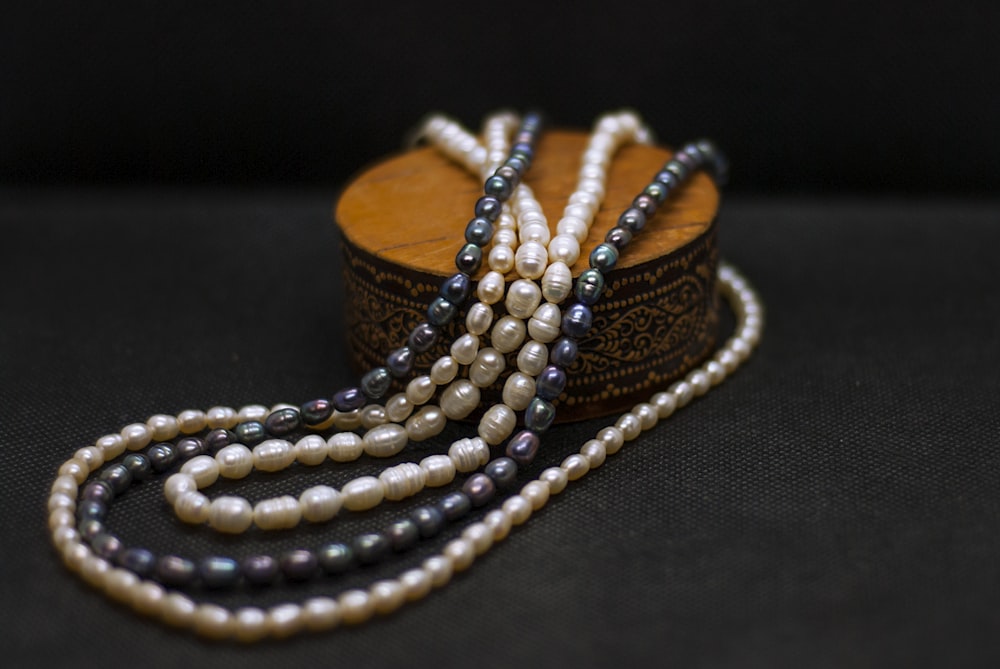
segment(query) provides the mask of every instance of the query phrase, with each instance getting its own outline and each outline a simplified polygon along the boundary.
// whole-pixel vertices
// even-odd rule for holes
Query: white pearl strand
[[[301,603],[285,603],[268,608],[244,607],[233,610],[211,603],[199,603],[179,592],[171,592],[158,583],[144,579],[95,555],[75,528],[77,490],[91,472],[126,450],[138,450],[152,439],[169,439],[179,433],[192,433],[204,428],[213,412],[185,411],[177,416],[157,415],[96,441],[95,445],[78,450],[61,468],[51,488],[48,505],[51,540],[68,568],[79,573],[86,582],[136,611],[176,627],[187,628],[204,637],[249,642],[269,637],[281,639],[302,631],[325,631],[343,624],[359,624],[378,614],[383,616],[448,584],[453,574],[468,569],[477,558],[499,542],[569,484],[600,466],[623,446],[731,375],[758,344],[763,324],[763,309],[752,287],[733,268],[723,265],[719,271],[719,290],[727,296],[738,319],[734,334],[708,361],[646,402],[639,404],[584,443],[579,452],[564,459],[558,467],[550,467],[495,509],[465,528],[459,537],[449,541],[442,551],[396,577],[375,581],[366,589],[350,589],[334,597],[313,597]]]

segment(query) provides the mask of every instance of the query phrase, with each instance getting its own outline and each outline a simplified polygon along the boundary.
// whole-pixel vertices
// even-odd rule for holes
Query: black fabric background
[[[315,4],[234,6],[36,4],[8,12],[0,45],[3,98],[0,108],[0,459],[3,465],[0,601],[0,650],[11,666],[235,666],[313,665],[834,667],[996,666],[1000,492],[1000,294],[994,276],[1000,210],[991,190],[996,182],[996,9],[984,3],[883,6],[849,3],[806,11],[789,4],[732,3],[723,8],[625,5],[582,11],[492,6],[475,15],[430,6],[322,8]],[[732,154],[734,179],[719,220],[721,252],[757,285],[768,311],[762,347],[732,379],[635,442],[560,496],[445,589],[374,624],[247,649],[206,643],[140,618],[100,596],[63,568],[47,541],[44,503],[56,468],[72,451],[129,422],[190,407],[304,401],[347,384],[338,250],[330,213],[339,187],[364,164],[394,150],[422,113],[439,108],[472,125],[497,104],[542,106],[558,125],[584,127],[602,110],[628,103],[643,112],[668,144],[699,134],[713,135]],[[252,539],[248,548],[181,526],[162,512],[157,486],[142,486],[112,512],[123,535],[162,550],[238,552],[318,543],[329,529]],[[338,589],[401,569],[396,565],[296,589],[223,596],[228,603],[270,603]],[[532,474],[572,451],[605,420],[555,429]],[[350,473],[325,468],[251,480],[250,496]],[[368,527],[373,519],[338,520],[338,533]]]

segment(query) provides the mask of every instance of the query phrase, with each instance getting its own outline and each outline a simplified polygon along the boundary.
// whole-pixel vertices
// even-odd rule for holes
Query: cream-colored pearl
[[[407,397],[405,393],[399,393],[392,396],[386,403],[386,414],[390,421],[397,422],[405,420],[412,412],[415,406]]]
[[[178,472],[168,477],[164,484],[163,489],[164,498],[169,504],[173,505],[182,494],[199,490],[198,486],[193,476],[189,474]]]
[[[452,562],[449,558],[443,555],[437,555],[429,558],[422,563],[421,567],[428,575],[431,580],[433,587],[438,588],[442,587],[449,582],[453,574],[454,570]]]
[[[497,445],[503,442],[513,431],[516,426],[516,415],[512,409],[503,403],[493,405],[487,410],[480,420],[478,427],[478,434],[488,445]]]
[[[529,243],[537,243],[543,245],[549,244],[551,236],[547,223],[543,215],[539,213],[523,217],[528,219],[526,223],[521,226],[519,230],[519,239],[522,244]]]
[[[482,523],[491,529],[494,542],[502,541],[508,536],[512,526],[512,522],[510,516],[501,509],[496,509],[491,511],[483,518]]]
[[[207,416],[205,412],[198,410],[184,410],[176,416],[179,432],[186,435],[196,433],[204,429],[207,425]]]
[[[56,477],[50,489],[50,494],[60,493],[68,495],[75,498],[79,490],[79,485],[73,477],[68,475],[61,475]]]
[[[219,450],[214,457],[219,466],[219,475],[226,479],[241,479],[247,476],[253,470],[254,462],[253,455],[248,447],[241,444],[231,444]]]
[[[302,605],[303,618],[306,629],[316,632],[335,628],[341,622],[341,610],[337,600],[329,597],[320,596],[305,600]]]
[[[626,441],[631,441],[638,437],[641,432],[641,424],[639,420],[635,415],[628,413],[621,416],[616,420],[615,424],[621,431]]]
[[[596,179],[581,179],[578,183],[578,189],[587,192],[591,193],[600,200],[603,200],[606,193],[606,188],[602,180]]]
[[[221,406],[217,406],[209,409],[206,413],[206,418],[207,426],[212,429],[224,428],[229,429],[235,426],[240,420],[236,410],[230,407]]]
[[[98,448],[94,446],[89,446],[78,449],[75,453],[73,457],[86,463],[89,471],[94,471],[102,465],[105,461],[103,452]]]
[[[483,335],[488,331],[493,322],[494,314],[492,307],[482,302],[475,302],[469,309],[466,316],[466,328],[469,333],[475,335]]]
[[[600,164],[590,163],[585,163],[580,169],[578,173],[579,178],[584,179],[591,179],[606,180],[607,176],[605,170]]]
[[[120,456],[125,450],[125,441],[121,434],[110,434],[100,438],[95,442],[95,446],[101,450],[106,462]]]
[[[65,475],[70,476],[80,485],[89,477],[90,470],[86,462],[78,458],[72,458],[62,464],[57,473],[61,476]]]
[[[49,514],[48,526],[51,531],[66,527],[72,528],[76,526],[75,512],[65,508],[52,510]]]
[[[398,609],[404,602],[406,598],[406,592],[402,585],[399,581],[386,579],[378,581],[372,584],[369,590],[370,596],[373,602],[375,612],[381,615],[386,615],[391,613]]]
[[[152,416],[148,419],[146,424],[150,428],[152,440],[159,441],[167,441],[175,438],[179,432],[179,425],[176,416],[161,414],[157,414]]]
[[[364,452],[373,457],[389,457],[398,453],[405,447],[409,439],[406,428],[394,423],[389,423],[374,428],[366,432],[362,440]]]
[[[480,350],[469,370],[469,380],[479,387],[484,388],[494,383],[507,366],[505,356],[492,347],[487,347]]]
[[[515,253],[511,246],[500,244],[495,242],[488,255],[488,265],[493,270],[505,274],[515,267]]]
[[[543,298],[548,302],[558,304],[565,300],[572,289],[572,273],[569,267],[565,262],[557,261],[549,265],[546,269],[541,282]]]
[[[429,378],[435,385],[444,385],[451,382],[456,376],[459,370],[459,366],[456,360],[452,356],[448,355],[439,358],[432,366]],[[417,401],[413,403],[419,404]]]
[[[566,473],[569,480],[574,481],[579,479],[585,475],[590,469],[589,460],[584,456],[577,453],[571,455],[564,459],[560,466]]]
[[[385,424],[388,420],[384,406],[373,404],[361,408],[361,423],[363,428],[367,430],[371,429],[377,426]]]
[[[503,298],[506,287],[504,276],[500,273],[496,271],[490,271],[481,278],[477,286],[477,295],[480,301],[488,306],[497,303]]]
[[[580,253],[580,245],[576,238],[567,234],[560,234],[553,238],[549,244],[548,248],[549,258],[554,262],[559,261],[571,266],[579,259]]]
[[[412,441],[419,442],[438,435],[443,431],[447,424],[447,416],[441,408],[433,406],[425,406],[407,420],[405,426],[405,431]]]
[[[86,583],[102,589],[105,576],[111,569],[111,565],[104,559],[91,554],[81,563],[79,572]]]
[[[544,344],[535,340],[529,340],[522,347],[517,357],[518,370],[532,377],[539,375],[548,363],[548,347]]]
[[[104,580],[104,591],[114,600],[123,603],[127,603],[131,601],[132,591],[139,583],[139,578],[134,574],[127,570],[119,568],[114,568],[109,571]]]
[[[659,419],[656,407],[649,403],[639,403],[632,408],[631,413],[639,419],[642,430],[649,430],[656,426]]]
[[[424,487],[427,477],[426,473],[417,463],[400,463],[383,471],[378,477],[384,489],[384,498],[390,501],[399,501],[420,492]]]
[[[79,572],[84,562],[93,555],[88,546],[82,544],[78,542],[72,542],[65,545],[62,552],[63,563],[72,571]]]
[[[219,640],[231,637],[235,630],[235,621],[230,611],[218,605],[203,603],[196,606],[193,618],[193,628],[196,633],[207,638]]]
[[[337,515],[343,503],[342,497],[339,491],[327,485],[319,485],[307,489],[301,493],[298,502],[301,509],[302,516],[306,521],[315,523],[328,521]]]
[[[189,460],[182,465],[179,472],[191,475],[200,490],[215,483],[219,476],[220,469],[218,463],[212,456],[204,455],[199,455]]]
[[[476,556],[475,550],[471,542],[464,538],[458,538],[450,541],[444,547],[443,554],[452,561],[453,569],[457,572],[461,572],[470,567],[474,561]]]
[[[436,390],[438,382],[434,380],[434,370],[430,376],[424,375],[416,377],[408,383],[406,390],[406,398],[412,405],[417,406],[425,403],[430,400]],[[453,358],[449,356],[444,356],[435,363],[434,368],[438,368],[439,364],[443,367],[449,367],[449,363],[443,361],[450,361],[453,365],[456,372],[458,367]]]
[[[455,340],[450,348],[451,355],[460,365],[469,365],[474,361],[479,349],[480,342],[478,336],[472,334],[466,333]]]
[[[304,436],[294,444],[294,452],[296,461],[307,466],[314,466],[324,463],[328,455],[329,448],[326,441],[321,436],[314,434]]]
[[[569,204],[581,204],[585,206],[589,212],[594,212],[598,210],[601,203],[593,194],[581,191],[575,191],[568,200]],[[609,159],[605,153],[603,158],[605,161]],[[568,215],[565,210],[564,211],[564,215]]]
[[[238,412],[238,422],[247,422],[251,421],[264,422],[270,412],[269,408],[263,405],[257,404],[251,404],[240,408]]]
[[[677,407],[675,396],[671,393],[667,392],[660,392],[653,395],[651,402],[657,409],[658,415],[661,420],[668,418],[673,414]]]
[[[623,433],[618,427],[610,426],[601,429],[597,434],[597,438],[604,446],[607,454],[612,455],[618,452],[624,446],[625,438]]]
[[[566,471],[558,467],[549,467],[540,474],[539,480],[544,481],[549,487],[551,494],[559,494],[564,490],[568,483],[568,477]]]
[[[333,418],[333,425],[340,430],[353,430],[359,428],[361,424],[361,413],[360,408],[349,412],[334,411]]]
[[[532,512],[532,507],[530,502],[520,495],[514,495],[505,500],[501,507],[510,517],[513,525],[520,525],[527,521]]]
[[[360,624],[370,619],[374,612],[374,602],[367,591],[356,589],[351,589],[340,594],[338,598],[338,604],[340,609],[342,621],[346,624]]]
[[[50,528],[53,546],[57,548],[60,552],[64,550],[67,545],[80,542],[80,536],[74,525],[75,520],[71,520],[68,524],[54,529]],[[72,512],[65,512],[72,518]]]
[[[725,378],[727,374],[725,367],[719,362],[713,359],[705,363],[704,369],[709,378],[711,385],[716,386],[720,384]]]
[[[133,609],[142,614],[151,616],[158,615],[164,610],[164,601],[166,593],[163,587],[156,583],[151,581],[141,581],[132,591],[131,604]],[[176,593],[180,597],[184,596]]]
[[[542,243],[535,241],[529,241],[522,244],[517,250],[515,254],[515,266],[518,273],[521,277],[529,279],[537,279],[542,277],[548,263],[548,253],[545,247]]]
[[[501,213],[500,219],[496,222],[496,230],[492,239],[493,245],[500,245],[514,247],[517,242],[517,234],[514,228],[513,217]],[[509,220],[509,226],[507,223]]]
[[[252,453],[254,467],[261,471],[274,472],[286,469],[295,461],[295,452],[291,443],[281,439],[268,439],[255,446]]]
[[[535,282],[524,279],[518,279],[511,284],[508,290],[505,305],[509,314],[520,319],[525,319],[531,316],[541,301],[541,290]]]
[[[268,625],[273,636],[278,639],[287,638],[301,631],[305,625],[302,608],[298,604],[290,603],[284,603],[270,608],[267,613]]]
[[[442,393],[440,399],[440,408],[449,419],[456,420],[464,418],[468,415],[478,406],[480,399],[480,389],[466,379],[459,379],[450,384]]]
[[[407,570],[399,576],[399,581],[404,590],[407,601],[416,601],[426,596],[430,591],[433,585],[429,575],[425,570],[418,568]]]
[[[474,551],[477,556],[481,555],[488,551],[493,544],[493,529],[482,522],[478,522],[470,525],[463,530],[461,536],[470,543]]]
[[[512,316],[507,315],[498,319],[491,332],[491,342],[493,347],[498,351],[505,354],[517,350],[524,341],[526,332],[526,327],[523,321]]]
[[[380,480],[372,476],[362,476],[348,482],[342,487],[341,492],[343,503],[343,507],[351,511],[362,511],[373,508],[382,502],[384,495],[384,489]]]
[[[234,534],[245,532],[253,524],[253,509],[246,499],[235,496],[221,496],[212,501],[210,508],[208,521],[210,526],[220,532]]]
[[[560,336],[562,314],[558,305],[547,301],[536,308],[527,324],[528,333],[534,340],[544,343],[552,342]]]
[[[691,386],[695,396],[702,396],[707,393],[711,386],[711,381],[708,375],[704,370],[696,369],[687,375],[686,380]]]
[[[211,502],[208,497],[201,493],[196,491],[190,491],[179,496],[173,504],[174,511],[178,518],[183,522],[191,524],[201,524],[207,522],[209,517]]]
[[[126,449],[134,451],[140,450],[149,444],[152,439],[152,430],[145,423],[133,423],[123,428],[121,434],[125,442]]]
[[[586,458],[590,469],[595,469],[604,464],[607,456],[607,452],[603,443],[596,439],[591,439],[584,443],[580,450],[580,454]]]
[[[241,607],[234,612],[234,635],[236,639],[245,642],[257,641],[266,637],[269,631],[267,613],[261,609],[256,607]]]
[[[490,453],[489,448],[481,438],[463,438],[452,443],[448,452],[448,456],[453,462],[457,471],[465,473],[473,471],[484,465],[489,461]]]
[[[688,404],[694,397],[694,391],[692,386],[685,381],[679,381],[668,387],[668,392],[674,393],[678,408],[682,408]]]
[[[363,453],[363,443],[360,436],[352,432],[339,432],[332,435],[327,441],[329,458],[336,462],[348,462],[356,460]]]
[[[548,485],[542,481],[535,480],[528,483],[524,486],[520,492],[520,496],[529,502],[533,510],[537,510],[541,508],[548,502],[550,495],[550,490]]]
[[[284,496],[262,500],[256,504],[253,510],[253,521],[260,529],[267,530],[289,529],[298,525],[302,517],[301,508],[297,499],[291,496]]]
[[[503,403],[513,410],[518,411],[526,409],[535,395],[536,384],[534,378],[522,372],[514,372],[508,378],[504,385],[502,393]]]
[[[573,216],[565,216],[557,223],[557,237],[561,235],[568,235],[576,239],[578,243],[582,243],[587,239],[589,232],[589,226],[586,220]]]
[[[455,464],[449,456],[437,454],[425,457],[419,464],[426,474],[425,485],[428,487],[438,487],[449,484],[454,479],[456,472]]]
[[[47,509],[50,513],[58,509],[66,509],[74,513],[76,509],[76,497],[60,492],[51,493],[48,499]]]

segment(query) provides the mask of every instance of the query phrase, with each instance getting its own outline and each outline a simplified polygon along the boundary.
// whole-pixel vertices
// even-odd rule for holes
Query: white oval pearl
[[[492,243],[512,247],[517,243],[517,235],[514,226],[512,217],[504,215],[502,215],[498,221],[496,230],[492,239]],[[512,222],[508,225],[504,225],[503,222],[505,218]]]
[[[188,492],[197,491],[198,487],[194,477],[189,474],[179,472],[169,476],[165,482],[163,488],[164,497],[169,504],[173,505],[181,495]]]
[[[569,480],[573,481],[577,480],[586,474],[590,470],[589,460],[585,457],[577,453],[571,455],[564,459],[560,466],[566,473]]]
[[[64,475],[56,477],[50,489],[50,494],[61,493],[70,496],[75,500],[79,490],[79,486],[73,477]]]
[[[340,430],[354,430],[361,426],[361,413],[360,408],[349,412],[334,411],[333,416],[333,425]]]
[[[590,439],[580,448],[580,454],[586,458],[590,469],[595,469],[604,464],[607,456],[607,452],[603,443],[596,439]]]
[[[429,558],[422,563],[421,567],[428,575],[434,588],[441,588],[449,582],[453,574],[453,568],[451,560],[442,555],[437,555]]]
[[[488,347],[480,350],[475,360],[469,369],[469,379],[477,386],[484,388],[495,382],[506,366],[506,359],[502,354],[492,347]]]
[[[544,245],[549,243],[551,236],[547,223],[541,214],[533,214],[528,218],[528,222],[522,225],[519,230],[519,240],[521,244],[532,243],[536,243]]]
[[[442,393],[440,400],[440,407],[448,418],[454,420],[464,418],[478,406],[480,399],[480,389],[466,379],[460,379],[450,384]]]
[[[700,369],[696,369],[689,374],[686,378],[687,382],[691,385],[695,396],[702,396],[707,393],[711,386],[711,382],[707,373]]]
[[[402,585],[397,580],[391,579],[377,581],[370,586],[369,592],[372,599],[375,612],[381,615],[387,615],[398,609],[404,602],[406,598],[406,593]]]
[[[508,378],[504,385],[502,393],[503,403],[511,409],[515,411],[521,411],[526,409],[535,395],[535,379],[522,372],[514,372]]]
[[[479,336],[467,333],[457,338],[453,343],[450,349],[451,356],[461,365],[469,365],[474,361],[479,349]]]
[[[631,413],[639,419],[642,430],[649,430],[656,426],[658,419],[658,413],[656,409],[652,404],[646,403],[639,403],[632,408]]]
[[[132,594],[132,590],[139,584],[139,580],[137,576],[131,572],[124,569],[116,568],[111,570],[105,579],[105,592],[113,599],[122,603],[127,603],[131,600]]]
[[[414,404],[408,399],[405,393],[398,393],[390,398],[386,403],[386,414],[390,421],[397,422],[404,420],[411,414],[414,408]]]
[[[477,295],[480,301],[487,305],[491,305],[500,301],[503,297],[506,286],[504,276],[496,271],[490,271],[481,278],[477,286]]]
[[[521,349],[518,354],[517,359],[518,369],[522,372],[533,377],[538,375],[545,367],[548,363],[548,348],[543,343],[533,340],[529,340]]]
[[[722,364],[715,360],[710,360],[704,364],[704,370],[709,377],[711,385],[714,386],[718,385],[725,379],[727,372]]]
[[[521,345],[524,340],[526,332],[526,327],[523,321],[510,315],[499,318],[491,331],[491,341],[493,348],[502,353],[508,353],[517,350]]]
[[[543,244],[533,241],[529,241],[522,244],[517,250],[515,254],[515,265],[517,272],[521,277],[529,279],[536,279],[541,278],[545,271],[548,263],[548,252]]]
[[[166,592],[163,587],[156,583],[151,581],[142,581],[132,590],[131,604],[134,610],[142,614],[153,616],[159,615],[164,610],[163,603],[166,596]],[[179,593],[172,593],[177,595],[181,598],[190,600]],[[168,623],[171,621],[165,619]]]
[[[535,340],[544,343],[552,342],[560,336],[562,314],[559,306],[550,302],[546,302],[538,307],[533,313],[527,324],[528,333]]]
[[[469,308],[466,318],[466,327],[469,334],[478,335],[486,334],[493,322],[494,316],[493,310],[489,305],[482,302],[477,302]]]
[[[402,463],[386,469],[378,476],[383,486],[385,499],[392,501],[399,501],[420,492],[426,483],[427,474],[417,463]]]
[[[567,234],[560,234],[553,238],[549,244],[548,249],[549,258],[554,262],[559,261],[571,266],[579,259],[580,253],[580,245],[576,238]]]
[[[694,391],[692,386],[685,381],[678,381],[669,387],[668,392],[673,393],[677,402],[677,406],[682,408],[688,404],[694,397]]]
[[[656,406],[659,418],[664,419],[669,418],[677,408],[675,396],[671,393],[667,392],[658,392],[652,398],[652,404]]]
[[[361,408],[361,422],[362,428],[368,430],[380,425],[384,424],[388,421],[384,406],[373,404]]]
[[[490,268],[495,271],[505,274],[515,267],[515,254],[511,246],[507,245],[498,244],[494,240],[494,244],[489,252],[487,260]]]
[[[285,603],[270,608],[267,613],[268,627],[274,638],[281,639],[292,636],[304,628],[305,622],[302,609],[298,604],[290,603]]]
[[[194,632],[207,638],[219,640],[229,637],[235,630],[235,621],[231,613],[226,609],[217,605],[204,603],[197,605],[192,619]]]
[[[454,359],[449,356],[444,356],[435,363],[430,376],[425,375],[416,377],[408,383],[406,390],[406,397],[413,406],[421,405],[430,400],[436,390],[439,381],[435,381],[434,375],[440,364],[446,366],[442,361],[450,361],[454,363]],[[457,364],[454,364],[454,368],[457,373]]]
[[[395,423],[388,423],[369,430],[362,439],[364,452],[373,457],[389,457],[400,452],[408,444],[409,437],[407,429]]]
[[[508,290],[505,305],[509,314],[517,318],[524,319],[530,317],[541,301],[541,290],[535,282],[524,279],[518,279],[511,284]]]
[[[276,439],[268,439],[255,446],[252,451],[254,465],[259,471],[274,472],[288,468],[295,460],[295,454],[292,444],[286,440]]]
[[[540,474],[539,480],[544,481],[549,487],[551,494],[559,494],[564,490],[568,483],[568,477],[566,471],[558,467],[549,467]]]
[[[529,502],[533,510],[537,510],[543,507],[547,502],[550,496],[550,490],[548,485],[544,482],[536,480],[528,483],[521,489],[520,496]]]
[[[442,552],[444,556],[450,559],[454,570],[458,572],[463,571],[471,566],[475,558],[475,550],[471,541],[463,538],[457,538],[448,542]]]
[[[238,422],[243,422],[254,421],[263,422],[270,413],[270,409],[264,405],[252,404],[240,408],[238,412]]]
[[[304,623],[307,629],[315,632],[334,628],[341,622],[341,613],[339,603],[333,598],[320,596],[311,598],[303,602],[302,607]]]
[[[361,511],[373,508],[382,502],[384,495],[384,490],[380,480],[372,476],[362,476],[348,482],[342,487],[341,492],[343,503],[343,507],[351,511]]]
[[[443,385],[451,382],[455,377],[459,370],[459,365],[452,356],[448,355],[440,358],[433,364],[429,377],[434,384],[439,385]],[[414,404],[419,404],[415,401]]]
[[[598,210],[600,206],[600,202],[593,194],[582,191],[576,191],[569,197],[568,204],[581,204],[585,206],[589,212],[594,212]],[[606,154],[600,154],[599,159],[607,160]],[[564,215],[567,215],[565,211],[564,209]],[[589,160],[587,162],[595,162]]]
[[[215,455],[215,459],[219,466],[219,475],[227,479],[240,479],[249,475],[253,468],[254,463],[252,454],[249,448],[241,444],[231,444],[219,450]]]
[[[473,471],[484,465],[489,461],[490,453],[489,448],[481,438],[464,438],[453,442],[448,451],[448,456],[453,462],[457,471],[465,473]]]
[[[625,441],[624,435],[620,429],[614,426],[610,426],[604,428],[598,432],[597,439],[601,441],[609,455],[617,453],[622,447]]]
[[[516,415],[512,409],[505,404],[499,403],[492,406],[486,411],[479,422],[478,431],[479,436],[488,444],[495,445],[502,443],[513,431],[516,426]]]
[[[119,434],[106,435],[98,439],[95,443],[95,447],[101,450],[106,462],[111,460],[122,454],[125,450],[125,442],[123,437]]]
[[[212,501],[210,508],[208,521],[210,526],[220,532],[234,534],[246,531],[251,525],[253,521],[253,509],[246,499],[235,496],[221,496]]]
[[[641,424],[639,420],[635,415],[628,413],[621,416],[615,421],[615,427],[619,428],[622,432],[626,441],[630,441],[638,437],[641,432]]]
[[[266,613],[262,610],[256,607],[242,607],[233,612],[235,623],[234,635],[236,639],[245,642],[257,641],[264,638],[268,632],[268,618]]]
[[[587,222],[589,218],[585,220],[574,216],[564,216],[557,225],[557,236],[562,235],[568,235],[576,239],[578,243],[582,243],[586,240],[589,233],[589,226]]]
[[[494,542],[500,541],[506,538],[509,534],[512,524],[510,516],[500,509],[495,509],[484,516],[482,523],[491,529]]]
[[[530,502],[520,495],[514,495],[505,500],[501,507],[510,517],[513,525],[520,525],[527,521],[532,512],[532,507]]]
[[[339,432],[332,435],[327,441],[329,458],[334,461],[339,462],[349,462],[357,459],[363,453],[363,445],[361,437],[352,432]]]
[[[175,438],[179,432],[179,426],[176,417],[169,415],[161,414],[157,414],[150,417],[145,424],[151,429],[152,440],[159,441],[167,441]]]
[[[78,458],[72,458],[62,464],[58,471],[58,475],[70,475],[78,484],[82,484],[87,478],[90,472],[86,462]]]
[[[296,498],[286,495],[281,497],[266,499],[258,502],[253,511],[253,521],[260,528],[264,530],[290,529],[298,525],[302,516],[300,504]]]
[[[586,222],[591,220],[596,207],[600,204],[593,206],[580,202],[569,203],[564,209],[563,215],[567,217],[574,217],[582,220]]]
[[[558,304],[565,300],[572,289],[572,273],[567,264],[558,260],[549,265],[546,269],[541,282],[543,298],[547,301],[553,303]]]
[[[424,471],[426,475],[424,484],[428,487],[438,487],[449,484],[454,479],[456,472],[456,468],[452,458],[446,455],[437,454],[426,457],[420,461],[419,465]]]
[[[73,457],[86,463],[89,471],[94,471],[102,465],[105,461],[103,451],[95,446],[89,446],[78,449],[75,453]]]
[[[399,581],[405,592],[406,599],[409,601],[416,601],[426,596],[430,591],[432,587],[432,583],[429,575],[422,569],[417,568],[408,570],[399,576]]]
[[[190,491],[182,494],[176,499],[173,505],[176,516],[183,522],[191,524],[199,524],[208,522],[211,502],[208,497],[197,491]]]
[[[240,420],[236,411],[232,407],[217,406],[209,409],[206,413],[207,426],[212,429],[224,428],[229,429],[235,426]]]
[[[207,425],[207,416],[205,412],[198,410],[184,410],[176,416],[179,432],[186,435],[196,433],[204,429]]]
[[[586,179],[595,179],[606,180],[606,173],[604,169],[600,164],[590,163],[585,163],[580,169],[578,173],[579,178]]]
[[[342,592],[337,599],[341,614],[342,621],[346,624],[360,624],[370,619],[374,612],[374,602],[367,591],[356,589],[353,589]]]
[[[294,446],[295,459],[300,463],[307,466],[315,466],[323,463],[327,458],[329,449],[325,439],[318,435],[312,434],[301,438]]]
[[[340,509],[343,501],[340,492],[328,485],[319,485],[307,489],[302,492],[298,500],[302,516],[307,522],[325,522],[336,516]]]
[[[125,442],[126,449],[133,451],[142,449],[149,444],[152,438],[152,430],[145,423],[134,423],[125,427],[121,430],[121,434]]]
[[[219,465],[213,457],[206,455],[199,455],[185,462],[180,469],[180,473],[188,474],[192,476],[196,484],[199,489],[212,485],[218,479],[219,473]]]
[[[493,544],[493,529],[481,521],[468,526],[464,529],[461,535],[464,539],[470,542],[477,556],[484,554]]]
[[[417,442],[426,440],[441,433],[447,424],[447,416],[441,408],[433,406],[425,406],[419,412],[407,420],[405,426],[405,431],[408,435],[410,440]]]

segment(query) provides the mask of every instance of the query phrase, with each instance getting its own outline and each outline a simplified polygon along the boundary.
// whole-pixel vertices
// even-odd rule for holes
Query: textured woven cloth
[[[721,255],[744,270],[768,308],[763,342],[748,364],[718,388],[636,440],[554,500],[443,590],[374,623],[250,649],[207,643],[145,620],[96,593],[63,567],[46,540],[45,501],[56,469],[75,449],[150,414],[225,404],[300,402],[327,394],[349,382],[341,320],[342,288],[336,232],[329,219],[333,192],[38,192],[0,198],[0,442],[3,576],[0,580],[0,654],[15,666],[209,665],[216,667],[313,666],[702,666],[735,667],[995,666],[1000,659],[997,557],[1000,553],[1000,291],[995,276],[1000,207],[992,201],[726,200],[720,219]],[[152,484],[135,487],[108,518],[122,536],[155,549],[242,554],[317,543],[372,524],[365,516],[236,543],[177,523]],[[403,570],[396,563],[292,588],[218,595],[223,602],[268,604],[339,589]],[[326,479],[343,482],[352,471],[323,467],[252,478],[245,490],[253,498]],[[561,460],[608,421],[554,428],[529,475]],[[414,564],[433,547],[423,547],[400,564]]]

